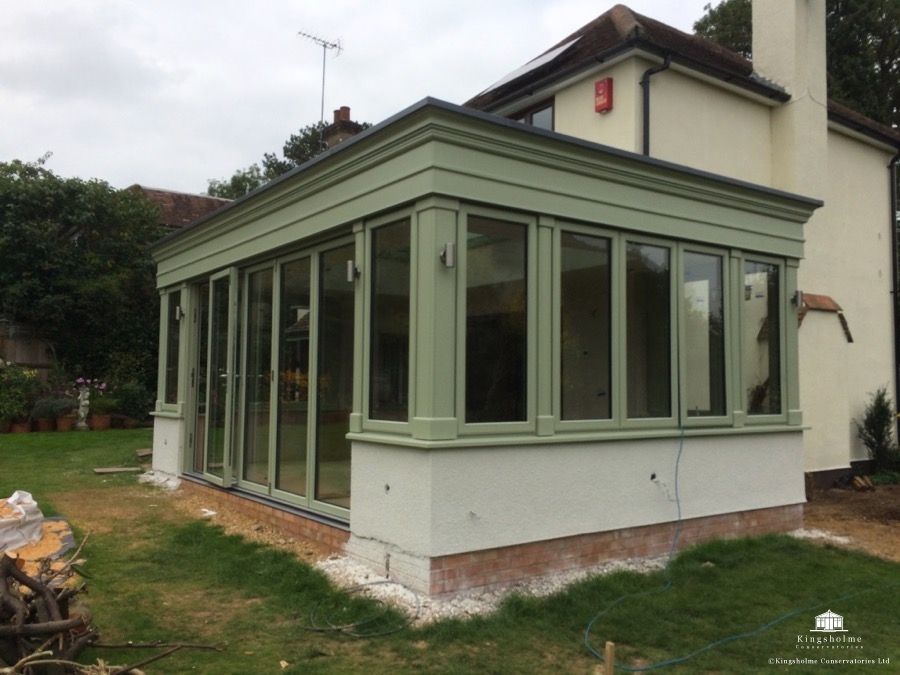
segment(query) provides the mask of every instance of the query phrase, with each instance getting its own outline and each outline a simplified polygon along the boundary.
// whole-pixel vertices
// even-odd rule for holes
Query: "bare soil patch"
[[[292,553],[301,560],[313,562],[324,556],[324,552],[313,542],[296,538],[277,528],[237,512],[226,509],[181,490],[148,489],[145,485],[119,489],[91,490],[53,494],[51,498],[58,510],[85,532],[103,533],[122,527],[134,530],[139,527],[138,521],[145,516],[173,522],[202,519],[219,526],[228,534],[238,535],[248,540]]]
[[[877,486],[873,491],[857,491],[850,489],[832,489],[814,492],[805,506],[804,517],[806,529],[822,530],[837,535],[849,538],[848,544],[835,544],[842,547],[863,551],[884,559],[900,562],[900,485]]]

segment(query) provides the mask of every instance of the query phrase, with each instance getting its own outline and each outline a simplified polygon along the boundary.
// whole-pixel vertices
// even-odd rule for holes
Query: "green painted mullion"
[[[536,251],[528,256],[529,260],[528,271],[529,299],[534,298],[534,302],[528,302],[529,319],[528,362],[529,376],[527,389],[530,401],[536,401],[536,431],[539,436],[553,435],[558,408],[554,406],[554,392],[559,389],[559,378],[554,376],[554,364],[559,362],[554,357],[554,327],[558,325],[558,300],[554,303],[554,280],[558,276],[559,264],[555,257],[554,239],[559,236],[555,231],[555,219],[548,216],[540,216],[537,223],[537,232],[534,238]],[[536,340],[532,338],[531,323],[537,323]],[[534,414],[529,403],[529,418]]]
[[[361,276],[354,281],[354,329],[352,410],[349,419],[349,431],[354,432],[362,431],[364,414],[364,392],[367,388],[363,365],[369,337],[366,327],[366,308],[370,294],[366,292],[372,284],[370,263],[371,259],[367,249],[364,223],[361,221],[353,224],[354,246],[354,263]]]
[[[788,259],[785,266],[785,280],[781,298],[783,305],[782,315],[784,319],[785,340],[782,358],[782,365],[784,377],[783,386],[786,395],[785,406],[787,414],[787,423],[791,426],[799,426],[803,424],[799,387],[799,355],[798,318],[799,304],[792,301],[796,296],[798,289],[798,276],[799,260]]]
[[[731,309],[729,316],[728,328],[730,332],[726,342],[732,356],[727,360],[729,366],[727,375],[730,379],[730,398],[729,405],[732,412],[733,427],[738,428],[745,426],[747,416],[746,411],[747,407],[746,396],[744,389],[743,357],[745,346],[743,342],[743,316],[744,260],[741,251],[731,250],[728,260],[728,267],[731,281],[728,293]]]
[[[280,375],[281,321],[281,290],[282,266],[273,263],[272,292],[271,298],[272,306],[270,358],[270,387],[268,445],[269,452],[268,467],[268,491],[271,495],[275,490],[277,461],[279,393],[281,379]]]

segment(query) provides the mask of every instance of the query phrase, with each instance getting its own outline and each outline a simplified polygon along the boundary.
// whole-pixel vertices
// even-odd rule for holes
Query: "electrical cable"
[[[319,610],[325,602],[324,598],[316,603],[310,611],[309,624],[305,629],[312,632],[335,632],[358,638],[371,638],[384,636],[401,631],[418,619],[421,613],[422,605],[420,596],[404,585],[388,580],[382,580],[357,585],[347,588],[345,592],[351,594],[363,591],[372,586],[389,584],[399,586],[413,595],[416,600],[416,610],[414,615],[407,615],[404,621],[400,624],[386,629],[369,632],[359,631],[362,627],[372,624],[387,616],[392,608],[383,599],[371,597],[382,609],[381,613],[347,624],[334,623],[331,618],[341,609],[339,608],[318,618]],[[319,625],[317,618],[321,620],[326,625]]]
[[[725,637],[710,643],[688,654],[652,664],[635,667],[614,663],[614,668],[627,672],[644,672],[685,662],[705,652],[733,641],[757,635],[794,616],[827,605],[835,605],[839,602],[869,593],[900,587],[899,582],[876,588],[866,589],[790,611],[753,630]],[[685,430],[682,425],[678,451],[676,458],[674,486],[677,515],[676,528],[666,564],[663,571],[665,583],[661,588],[623,595],[613,601],[594,616],[588,624],[584,632],[584,643],[589,652],[603,664],[606,658],[590,644],[590,633],[596,623],[625,600],[663,593],[672,588],[673,582],[669,574],[669,568],[674,558],[677,545],[681,533],[682,517],[679,490],[679,467],[684,446]]]

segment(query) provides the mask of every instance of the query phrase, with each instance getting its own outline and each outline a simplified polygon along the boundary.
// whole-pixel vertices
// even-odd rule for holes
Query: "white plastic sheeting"
[[[5,501],[6,508],[0,514],[0,552],[17,549],[40,540],[42,536],[42,527],[43,515],[30,493],[22,490],[17,490]]]

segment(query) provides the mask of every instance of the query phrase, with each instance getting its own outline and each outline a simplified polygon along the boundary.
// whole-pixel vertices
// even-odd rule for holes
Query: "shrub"
[[[25,368],[17,364],[0,359],[0,421],[23,422],[28,420],[35,401],[41,393],[42,385],[38,379],[36,370]]]
[[[117,388],[116,393],[119,403],[119,411],[126,416],[138,422],[142,422],[146,420],[154,405],[154,396],[149,391],[146,386],[139,382],[135,381],[129,381],[122,384]]]
[[[870,403],[866,405],[862,423],[855,421],[858,437],[866,447],[870,458],[874,460],[878,471],[890,471],[900,468],[900,450],[894,440],[894,428],[897,418],[892,402],[887,393],[887,387],[881,387],[873,394]]]
[[[42,398],[38,398],[34,403],[31,412],[31,419],[55,419],[57,416],[57,408],[56,403],[57,399],[53,398],[44,397]]]

